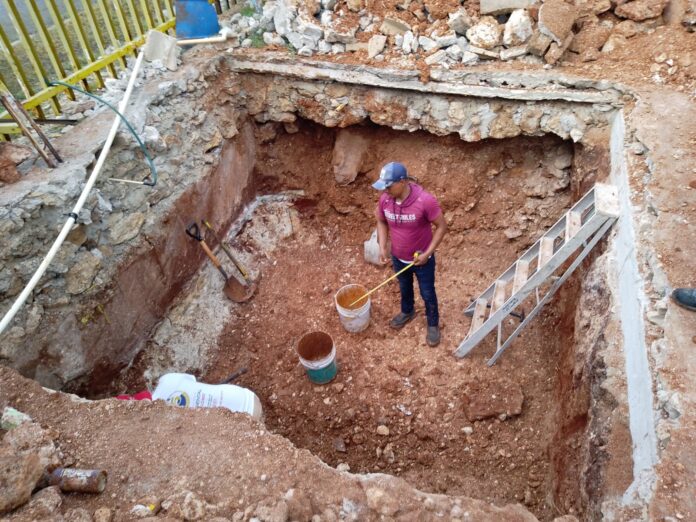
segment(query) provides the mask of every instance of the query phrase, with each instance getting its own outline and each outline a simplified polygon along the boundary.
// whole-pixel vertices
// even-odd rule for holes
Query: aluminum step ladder
[[[598,183],[589,191],[530,248],[490,286],[468,306],[464,313],[472,318],[469,333],[453,354],[458,357],[464,357],[491,331],[497,327],[497,350],[487,364],[492,366],[520,333],[579,265],[619,217],[619,207],[617,191],[614,186]],[[507,339],[502,342],[502,322],[534,291],[537,305],[526,315],[516,314],[522,321]],[[573,254],[583,248],[560,277],[553,275]],[[545,295],[540,298],[539,288],[548,281],[552,283]]]

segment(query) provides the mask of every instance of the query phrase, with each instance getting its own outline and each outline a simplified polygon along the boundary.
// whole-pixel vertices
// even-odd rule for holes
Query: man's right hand
[[[386,249],[380,249],[379,260],[382,265],[385,265],[389,263],[390,259],[390,257]]]

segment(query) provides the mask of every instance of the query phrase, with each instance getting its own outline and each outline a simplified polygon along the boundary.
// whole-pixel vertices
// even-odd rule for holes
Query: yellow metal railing
[[[86,90],[98,89],[104,86],[103,73],[117,78],[119,69],[126,68],[126,57],[145,42],[145,33],[152,29],[164,32],[173,29],[175,23],[173,5],[173,0],[0,0],[0,12],[5,11],[5,16],[0,18],[0,84],[5,84],[15,97],[23,102],[25,108],[41,118],[51,113],[58,116],[61,112],[61,98],[74,99],[74,94],[64,86],[49,85],[54,79],[74,84],[81,83]],[[15,124],[7,121],[7,114],[0,114],[0,137],[20,132]],[[230,8],[231,1],[223,1],[223,8]]]

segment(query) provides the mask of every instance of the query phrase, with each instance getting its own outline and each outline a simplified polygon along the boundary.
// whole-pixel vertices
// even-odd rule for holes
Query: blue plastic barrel
[[[204,38],[216,35],[219,31],[219,26],[215,7],[206,0],[176,0],[175,4],[176,14],[176,23],[175,28],[177,38],[182,39]]]

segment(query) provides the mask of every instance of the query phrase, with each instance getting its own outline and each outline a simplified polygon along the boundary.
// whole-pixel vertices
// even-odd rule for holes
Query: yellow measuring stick
[[[404,268],[394,274],[377,286],[356,300],[349,304],[349,308],[350,307],[369,296],[377,290],[388,283],[395,278],[410,268],[414,265],[415,261],[405,266]],[[414,261],[418,257],[419,253],[414,253]]]

